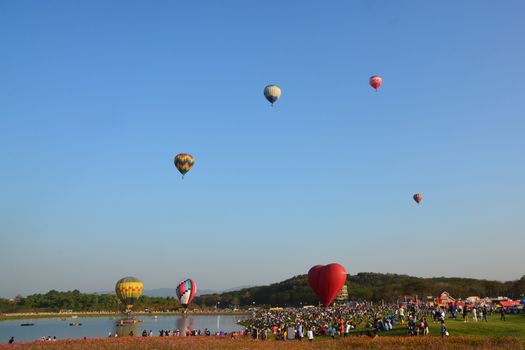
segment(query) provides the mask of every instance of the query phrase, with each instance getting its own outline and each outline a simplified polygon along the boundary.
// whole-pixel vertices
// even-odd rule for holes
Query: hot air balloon
[[[280,98],[281,94],[281,89],[276,85],[269,85],[265,87],[264,91],[264,95],[266,98],[272,105],[273,106],[276,101]]]
[[[380,76],[376,75],[370,77],[369,82],[369,84],[377,91],[381,85],[382,83],[382,79]]]
[[[182,179],[184,176],[193,166],[195,162],[194,158],[191,154],[182,153],[177,155],[176,155],[174,159],[174,163],[176,167],[182,175]]]
[[[117,296],[120,300],[126,307],[126,311],[130,311],[135,303],[140,297],[142,294],[143,288],[143,284],[138,278],[132,277],[124,277],[116,283],[115,289]]]
[[[322,305],[326,307],[330,305],[346,282],[347,274],[345,269],[342,265],[335,263],[325,265],[317,265],[311,268],[308,273],[308,283],[320,299]]]
[[[423,195],[419,193],[417,193],[413,195],[414,202],[415,200],[418,205],[421,203],[421,202],[423,198]]]
[[[195,282],[191,279],[187,279],[180,282],[176,289],[176,294],[178,298],[181,305],[185,308],[187,308],[194,298],[197,291],[197,286]]]

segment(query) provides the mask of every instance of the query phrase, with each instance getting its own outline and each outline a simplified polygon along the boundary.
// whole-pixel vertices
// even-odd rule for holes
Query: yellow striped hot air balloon
[[[127,311],[131,310],[133,306],[142,294],[143,288],[143,283],[138,278],[132,277],[124,277],[117,282],[115,287],[116,295],[120,300],[126,307]]]
[[[276,101],[280,98],[281,94],[281,89],[276,85],[269,85],[265,87],[264,91],[264,95],[265,97],[272,105],[273,106]]]
[[[191,154],[182,153],[175,156],[174,163],[176,167],[182,175],[182,179],[184,176],[193,166],[195,162],[194,158]]]

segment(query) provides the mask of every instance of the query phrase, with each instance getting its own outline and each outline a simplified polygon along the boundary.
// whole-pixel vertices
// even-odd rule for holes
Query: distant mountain
[[[144,290],[143,294],[147,296],[154,297],[172,297],[176,295],[175,292],[175,288],[158,288],[160,289]],[[197,291],[196,296],[198,296],[206,294],[211,294],[216,293],[216,291],[207,289],[199,290],[198,288]]]
[[[171,296],[169,297],[175,296],[175,288],[157,288],[159,289],[144,290],[143,294],[147,296],[154,297],[166,297]],[[196,297],[197,296],[224,293],[237,291],[246,288],[253,287],[248,285],[246,286],[241,286],[228,289],[224,290],[220,290],[202,289],[203,290],[197,289]]]
[[[143,291],[143,295],[151,297],[175,297],[175,288],[159,288],[157,289],[150,289],[152,290],[147,289]],[[246,288],[252,287],[250,284],[245,286],[241,286],[228,289],[224,290],[220,290],[202,289],[203,290],[198,289],[196,296],[225,293],[237,291]],[[95,294],[114,294],[114,291],[100,291]]]

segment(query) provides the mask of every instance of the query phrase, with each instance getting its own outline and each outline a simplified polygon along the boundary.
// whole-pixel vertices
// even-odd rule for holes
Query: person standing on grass
[[[505,308],[502,306],[501,305],[500,312],[500,320],[506,321]]]
[[[468,309],[466,303],[463,309],[463,315],[464,323],[468,322]]]
[[[310,343],[311,342],[312,342],[314,337],[312,328],[309,328],[307,332],[307,337]]]
[[[488,317],[487,319],[488,311],[486,306],[484,306],[482,310],[482,321],[488,322]]]
[[[402,307],[400,307],[399,310],[399,316],[401,324],[404,324],[405,316],[404,312],[404,308]]]
[[[477,308],[474,306],[472,309],[472,318],[474,322],[478,322],[477,313]]]
[[[441,336],[444,338],[447,334],[448,333],[447,330],[445,323],[445,321],[441,321]]]

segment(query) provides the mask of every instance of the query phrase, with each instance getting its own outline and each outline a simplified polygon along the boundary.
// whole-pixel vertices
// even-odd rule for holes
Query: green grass
[[[495,314],[488,318],[488,322],[472,322],[464,323],[462,319],[453,320],[447,319],[445,323],[450,336],[475,336],[504,337],[508,336],[517,337],[525,340],[525,314],[513,315],[506,315],[506,321],[500,321],[500,314]],[[378,334],[381,336],[405,336],[407,333],[406,324],[402,325],[398,322],[391,332],[382,332]],[[430,336],[440,336],[440,323],[436,322],[434,323],[430,321],[429,326]],[[365,330],[358,328],[350,333],[356,335]]]

